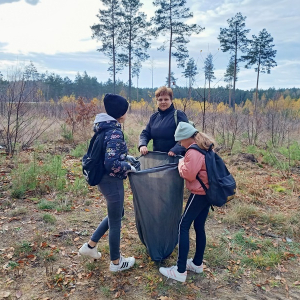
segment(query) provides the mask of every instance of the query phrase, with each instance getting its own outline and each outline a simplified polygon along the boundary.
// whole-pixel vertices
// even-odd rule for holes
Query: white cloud
[[[0,70],[19,62],[32,60],[39,72],[50,71],[73,79],[77,73],[85,71],[92,76],[97,76],[99,81],[105,81],[109,78],[108,67],[108,60],[103,54],[96,51],[101,44],[91,38],[92,33],[90,26],[98,22],[97,15],[101,5],[101,0],[0,0],[0,53],[3,60],[0,60]],[[276,59],[278,66],[272,70],[270,75],[262,74],[260,81],[260,87],[281,86],[279,87],[300,86],[300,59],[299,44],[300,36],[298,12],[300,7],[299,1],[289,0],[264,0],[259,2],[255,0],[187,0],[187,4],[195,16],[188,22],[200,24],[205,30],[198,35],[191,35],[188,47],[190,54],[198,64],[199,75],[196,83],[203,87],[203,61],[209,52],[216,54],[214,62],[216,67],[215,76],[219,85],[224,85],[222,78],[229,59],[229,54],[218,50],[220,44],[217,38],[221,27],[228,27],[227,20],[231,18],[239,11],[246,17],[246,28],[251,29],[249,37],[253,34],[257,35],[264,27],[274,38],[274,42],[277,53]],[[161,45],[165,38],[161,36],[152,42],[152,48],[149,53],[155,64],[154,75],[154,85],[159,86],[164,84],[168,65],[168,52],[157,51],[157,47]],[[240,64],[240,72],[237,87],[247,89],[255,87],[256,75],[253,69],[249,70],[244,69],[244,64]],[[150,86],[150,61],[144,63],[139,82],[140,86]],[[150,0],[141,0],[144,4],[142,10],[146,12],[149,20],[154,14],[155,9]],[[172,66],[179,83],[185,85],[185,80],[181,75],[182,70],[176,68],[176,62],[172,57]],[[127,82],[127,70],[117,76]],[[27,5],[29,3],[38,5]]]
[[[1,42],[7,43],[3,50],[6,52],[18,54],[27,54],[31,52],[38,53],[55,54],[61,52],[69,52],[88,51],[97,48],[97,42],[91,39],[92,32],[90,26],[97,21],[96,15],[100,7],[100,1],[94,0],[89,0],[89,5],[87,5],[85,0],[45,0],[36,6],[29,6],[25,2],[15,3],[1,7],[1,12],[0,27],[9,29],[1,32]]]

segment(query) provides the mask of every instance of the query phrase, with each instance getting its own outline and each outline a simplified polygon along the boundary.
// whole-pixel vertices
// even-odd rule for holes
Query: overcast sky
[[[107,58],[96,50],[101,44],[91,38],[92,32],[90,27],[97,22],[97,14],[101,6],[101,0],[0,0],[0,70],[4,76],[7,69],[13,65],[33,62],[39,72],[53,72],[63,77],[67,76],[73,80],[78,72],[82,74],[85,70],[88,75],[97,77],[99,81],[105,81],[109,78]],[[227,19],[234,17],[237,12],[241,12],[246,18],[246,28],[251,30],[249,36],[256,35],[264,28],[272,35],[277,52],[276,61],[278,66],[272,69],[270,74],[261,74],[259,88],[266,88],[272,87],[279,88],[300,87],[300,0],[187,0],[187,5],[195,15],[192,21],[206,28],[200,35],[191,36],[188,46],[190,57],[194,58],[197,63],[199,73],[196,79],[196,87],[204,86],[203,61],[210,51],[214,56],[215,73],[216,79],[211,86],[225,85],[223,77],[230,55],[219,50],[220,45],[218,39],[220,28],[228,26]],[[168,68],[168,51],[161,52],[156,49],[164,39],[157,39],[148,52],[153,60],[154,64],[154,86],[165,85]],[[240,63],[240,73],[236,88],[247,89],[255,88],[256,83],[256,74],[253,68],[249,70],[244,68]],[[139,81],[139,87],[151,87],[151,65],[149,60],[144,62]],[[174,58],[172,66],[178,85],[185,86],[187,81],[182,77],[182,69],[177,69]],[[142,0],[144,10],[150,19],[155,10],[151,0]],[[116,76],[125,81],[129,79],[126,70]],[[136,78],[132,83],[136,86]]]

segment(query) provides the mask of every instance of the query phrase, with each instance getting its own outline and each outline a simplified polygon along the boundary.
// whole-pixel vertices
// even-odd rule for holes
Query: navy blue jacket
[[[177,125],[176,126],[174,114],[175,110],[173,103],[167,110],[163,111],[158,108],[158,112],[154,113],[150,118],[149,122],[146,127],[142,132],[140,136],[139,143],[139,150],[141,146],[147,146],[149,141],[153,138],[153,151],[169,152],[170,151],[174,152],[177,155],[184,155],[185,151],[185,148],[179,145],[175,140],[174,136]],[[183,111],[177,110],[177,124],[180,122],[188,122],[187,117]]]

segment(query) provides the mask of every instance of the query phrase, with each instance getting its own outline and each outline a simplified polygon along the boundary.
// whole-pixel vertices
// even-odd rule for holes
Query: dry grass
[[[0,156],[1,162],[0,207],[0,292],[8,292],[10,299],[16,299],[18,290],[22,293],[22,299],[129,299],[245,299],[249,297],[260,300],[264,297],[283,299],[300,299],[298,284],[300,267],[299,203],[299,175],[294,175],[288,179],[282,177],[276,169],[266,166],[263,170],[258,166],[245,163],[237,165],[229,164],[229,168],[236,178],[238,186],[238,196],[225,207],[210,212],[206,226],[207,234],[207,246],[205,254],[205,272],[199,275],[189,273],[187,281],[184,285],[162,277],[158,271],[160,265],[151,261],[144,246],[139,239],[135,225],[134,210],[129,182],[125,180],[125,217],[122,224],[121,250],[123,254],[136,256],[136,264],[133,269],[120,274],[109,273],[109,250],[107,236],[103,237],[97,248],[103,253],[99,262],[76,256],[78,249],[87,240],[106,213],[105,199],[97,190],[86,186],[75,187],[76,179],[81,177],[80,159],[69,156],[65,149],[71,150],[75,145],[62,144],[60,136],[53,127],[44,138],[54,140],[45,145],[41,144],[35,148],[35,158],[42,163],[47,154],[60,154],[63,158],[63,166],[66,171],[67,188],[63,191],[51,190],[40,196],[28,191],[19,199],[11,199],[10,194],[13,188],[11,184],[12,168],[17,169],[21,163],[28,164],[33,161],[33,149],[22,153],[13,163]],[[137,156],[137,137],[146,124],[147,119],[138,121],[133,118],[128,118],[124,130],[130,153]],[[177,259],[177,247],[173,253],[162,265],[174,265]],[[192,229],[191,233],[190,258],[195,250],[195,235]],[[50,202],[56,204],[51,208],[42,206]],[[63,205],[68,206],[69,210],[60,209]],[[285,188],[279,191],[275,186]],[[59,131],[59,123],[54,127]]]

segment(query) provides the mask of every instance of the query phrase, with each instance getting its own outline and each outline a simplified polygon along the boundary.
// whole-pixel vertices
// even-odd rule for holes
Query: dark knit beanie
[[[113,94],[106,94],[104,98],[104,104],[107,114],[116,119],[120,118],[122,116],[127,112],[129,104],[128,103],[126,99],[121,96]]]

